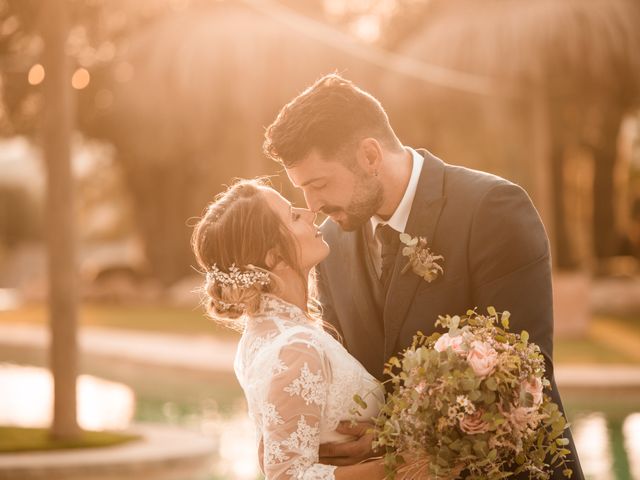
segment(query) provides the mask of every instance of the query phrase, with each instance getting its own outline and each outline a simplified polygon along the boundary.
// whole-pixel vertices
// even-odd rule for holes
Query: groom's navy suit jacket
[[[418,329],[428,335],[435,330],[434,323],[440,314],[463,314],[470,308],[478,307],[478,312],[485,313],[488,306],[511,312],[510,329],[514,334],[527,329],[531,340],[539,345],[546,361],[546,375],[552,383],[552,399],[560,405],[560,399],[553,375],[552,353],[553,345],[553,317],[550,252],[547,236],[539,216],[527,194],[521,187],[494,175],[447,164],[425,150],[419,150],[425,159],[405,232],[413,236],[425,236],[432,251],[444,257],[444,273],[429,283],[410,270],[401,274],[407,259],[398,251],[386,299],[380,297],[364,238],[364,228],[370,228],[367,223],[357,231],[345,232],[329,219],[321,228],[325,239],[331,247],[330,255],[318,266],[319,292],[325,319],[340,331],[346,348],[377,378],[382,379],[384,361],[410,345]],[[573,455],[571,467],[574,471],[572,479],[583,479],[577,456]],[[552,478],[564,478],[558,468]],[[572,438],[569,449],[576,453]]]

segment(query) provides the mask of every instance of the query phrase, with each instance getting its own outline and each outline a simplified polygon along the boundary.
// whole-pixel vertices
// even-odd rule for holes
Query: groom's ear
[[[369,137],[360,141],[356,153],[356,158],[362,169],[372,175],[377,173],[381,166],[383,152],[380,143],[375,138]]]

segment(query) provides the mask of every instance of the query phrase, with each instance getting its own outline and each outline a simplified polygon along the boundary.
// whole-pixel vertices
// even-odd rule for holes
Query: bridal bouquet
[[[543,391],[551,387],[544,377],[544,360],[538,346],[529,342],[526,330],[519,334],[509,333],[509,312],[498,313],[491,306],[485,316],[470,310],[465,316],[441,316],[435,323],[449,330],[445,334],[436,333],[428,337],[419,332],[414,338],[413,344],[398,357],[392,357],[385,366],[385,373],[389,375],[393,389],[375,422],[375,448],[382,448],[387,452],[384,458],[387,472],[392,479],[399,467],[407,478],[452,479],[459,478],[463,471],[466,479],[497,479],[525,471],[530,478],[545,479],[550,477],[550,467],[562,466],[564,476],[569,477],[573,474],[566,464],[568,440],[562,436],[567,424],[558,407]],[[361,405],[365,404],[361,398],[354,398]]]

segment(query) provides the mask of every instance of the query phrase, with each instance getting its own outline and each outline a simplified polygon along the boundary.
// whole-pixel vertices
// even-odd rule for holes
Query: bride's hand
[[[351,421],[342,421],[338,426],[336,432],[350,436],[357,437],[354,440],[341,443],[329,443],[320,445],[319,454],[321,463],[339,466],[343,466],[356,464],[375,455],[372,448],[373,434],[366,431],[372,428],[371,422],[356,422],[353,426]]]

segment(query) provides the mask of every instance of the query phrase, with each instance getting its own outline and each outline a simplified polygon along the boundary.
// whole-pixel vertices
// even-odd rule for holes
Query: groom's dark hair
[[[371,137],[377,139],[384,147],[401,150],[402,146],[391,127],[386,113],[378,100],[335,73],[324,76],[282,108],[276,119],[266,130],[263,151],[270,158],[289,168],[315,149],[325,158],[335,157],[346,162],[354,161],[353,152],[358,142],[364,138]]]

